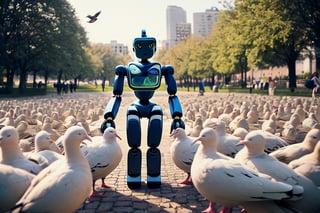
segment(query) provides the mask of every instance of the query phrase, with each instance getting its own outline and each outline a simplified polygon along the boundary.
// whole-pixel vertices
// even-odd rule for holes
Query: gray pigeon
[[[87,15],[87,18],[91,19],[87,22],[89,23],[95,23],[93,22],[97,21],[97,17],[100,15],[101,11],[98,12],[92,16],[93,15]]]

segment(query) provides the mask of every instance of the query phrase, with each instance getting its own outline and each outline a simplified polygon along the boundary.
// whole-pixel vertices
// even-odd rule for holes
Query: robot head
[[[141,38],[135,38],[133,42],[133,51],[134,51],[137,58],[142,59],[148,59],[152,57],[156,51],[156,39],[152,37],[147,37],[146,32],[145,30],[142,30],[142,34]]]

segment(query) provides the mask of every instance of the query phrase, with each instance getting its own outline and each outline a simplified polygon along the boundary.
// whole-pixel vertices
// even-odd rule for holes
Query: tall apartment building
[[[110,46],[113,51],[114,52],[118,54],[124,55],[128,55],[129,53],[128,48],[129,47],[121,43],[117,43],[117,41],[113,40],[108,44]]]
[[[170,47],[184,40],[190,35],[191,35],[191,24],[186,22],[188,21],[187,20],[186,11],[180,7],[176,6],[168,6],[166,11],[167,21],[167,42],[166,47]]]
[[[207,36],[211,33],[213,24],[218,21],[217,20],[218,15],[219,11],[218,8],[214,7],[213,7],[210,9],[205,10],[205,12],[199,12],[193,13],[193,34],[196,36],[206,37]]]

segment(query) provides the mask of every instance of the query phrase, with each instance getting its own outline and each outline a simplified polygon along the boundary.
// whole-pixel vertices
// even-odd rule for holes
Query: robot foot
[[[131,189],[140,189],[141,187],[141,182],[127,182],[128,187]]]
[[[147,184],[148,188],[160,188],[161,184],[161,176],[152,177],[148,175],[147,178]]]
[[[130,189],[137,189],[141,188],[141,176],[134,177],[128,176],[127,179],[127,184]]]

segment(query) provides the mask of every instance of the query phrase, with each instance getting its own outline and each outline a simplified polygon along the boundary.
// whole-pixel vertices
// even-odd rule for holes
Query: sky
[[[154,37],[159,41],[166,40],[166,9],[168,5],[174,5],[182,7],[187,12],[187,22],[192,24],[194,12],[205,12],[205,10],[214,7],[222,8],[221,4],[218,3],[219,0],[67,0],[72,5],[76,12],[76,15],[87,33],[87,36],[90,42],[97,43],[110,43],[111,40],[115,40],[126,45],[131,46],[133,39],[141,36],[141,30],[145,29],[147,33],[147,36]],[[102,11],[95,23],[87,23],[88,19],[86,16],[94,14],[99,11]]]

